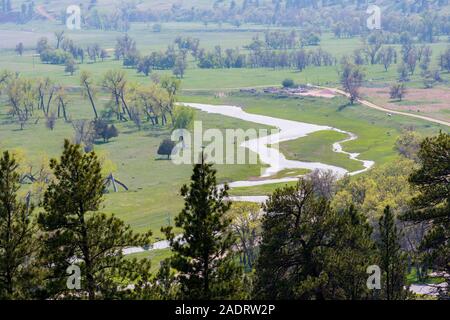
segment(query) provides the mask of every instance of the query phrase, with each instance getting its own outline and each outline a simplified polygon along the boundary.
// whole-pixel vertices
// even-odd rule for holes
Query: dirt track
[[[405,116],[412,117],[432,122],[450,127],[450,122],[440,120],[425,116],[413,114],[405,112],[397,111],[385,108],[363,99],[358,99],[357,101],[361,104],[374,109],[378,110],[383,111],[390,114],[397,114]],[[342,95],[348,97],[349,95],[348,93],[342,90],[335,88],[330,88],[326,87],[316,86],[318,88],[327,89],[332,91],[336,93],[337,94]]]

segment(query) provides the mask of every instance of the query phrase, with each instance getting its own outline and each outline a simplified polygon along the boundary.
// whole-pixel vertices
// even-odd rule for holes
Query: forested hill
[[[206,25],[211,24],[232,23],[237,29],[248,22],[273,26],[283,26],[310,29],[318,33],[331,30],[339,37],[349,37],[366,32],[367,8],[374,4],[381,8],[381,18],[383,30],[393,33],[409,32],[414,34],[427,33],[426,38],[431,39],[430,34],[437,36],[450,34],[450,0],[379,0],[375,1],[361,0],[173,0],[81,0],[76,2],[81,6],[84,26],[97,29],[127,31],[131,22],[157,22],[162,23],[170,21],[202,22]],[[63,22],[66,18],[66,8],[74,2],[70,0],[0,0],[0,23],[13,21],[24,24],[34,20],[53,20]]]

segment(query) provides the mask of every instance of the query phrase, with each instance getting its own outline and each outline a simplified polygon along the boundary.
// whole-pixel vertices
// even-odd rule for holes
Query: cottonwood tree
[[[187,67],[187,64],[185,55],[181,54],[177,56],[173,70],[173,74],[178,78],[184,78],[185,71]]]
[[[191,108],[186,107],[182,106],[178,106],[174,108],[174,119],[173,128],[176,129],[187,129],[191,126],[195,116],[195,111]]]
[[[390,98],[392,99],[396,99],[400,101],[403,99],[406,93],[406,88],[404,84],[402,83],[396,83],[390,87]]]
[[[82,94],[89,99],[90,102],[95,116],[95,119],[98,119],[98,113],[95,104],[95,90],[93,86],[92,74],[87,71],[82,71],[80,77],[80,83],[82,87]]]
[[[15,49],[16,53],[20,56],[22,56],[24,51],[24,46],[22,42],[21,42],[17,44]]]
[[[131,92],[130,96],[130,100],[133,105],[143,111],[147,121],[150,121],[152,125],[156,125],[160,124],[165,125],[167,121],[165,114],[167,109],[169,108],[170,100],[169,93],[168,95],[167,91],[156,84],[153,84],[149,86],[138,86]]]
[[[109,216],[99,211],[102,201],[105,187],[99,160],[94,152],[85,154],[81,151],[80,146],[71,144],[66,139],[60,160],[52,159],[50,165],[56,179],[50,183],[44,196],[43,205],[44,212],[39,215],[38,222],[42,247],[40,254],[41,262],[47,271],[44,294],[49,297],[67,299],[73,298],[100,299],[110,299],[124,297],[129,292],[125,288],[138,279],[138,273],[142,271],[140,262],[136,260],[130,261],[126,260],[123,255],[123,249],[130,246],[144,246],[150,243],[150,233],[142,234],[135,234],[128,225],[114,216]],[[67,288],[67,267],[77,265],[81,270],[81,290],[71,290]]]
[[[216,173],[211,164],[206,164],[203,153],[201,163],[195,165],[190,185],[182,186],[181,193],[185,201],[184,208],[175,219],[175,227],[180,228],[182,235],[176,238],[172,227],[162,228],[170,242],[174,256],[170,259],[171,267],[175,269],[177,274],[177,280],[180,285],[180,298],[197,300],[242,298],[242,283],[243,273],[241,268],[237,266],[232,249],[235,241],[230,229],[231,220],[226,214],[231,204],[226,202],[228,187],[217,188]]]
[[[10,112],[11,116],[17,120],[20,125],[20,129],[23,130],[25,126],[29,119],[33,116],[34,104],[36,100],[36,92],[33,86],[33,82],[30,79],[16,78],[9,81],[6,91],[7,96],[9,104],[12,108]]]
[[[128,55],[131,53],[136,51],[136,42],[127,34],[123,35],[125,36],[119,37],[117,39],[115,49],[115,56],[116,60],[123,59]]]
[[[37,272],[33,266],[33,253],[36,249],[36,243],[34,239],[34,235],[36,231],[32,218],[33,207],[25,202],[20,200],[18,194],[20,187],[20,175],[18,172],[18,164],[13,156],[6,150],[0,159],[0,299],[26,299],[32,296],[32,288],[35,283]]]
[[[45,116],[47,115],[50,109],[50,106],[53,99],[56,88],[53,83],[49,77],[44,77],[46,78],[41,78],[37,80],[36,87],[36,91],[38,102],[38,109],[42,110]]]
[[[450,72],[450,46],[445,52],[440,55],[439,60],[439,65],[442,71],[445,71]]]
[[[341,72],[341,84],[346,92],[348,93],[350,102],[352,105],[359,97],[359,90],[361,86],[365,76],[361,69],[349,63],[344,63],[343,68]]]
[[[115,106],[114,113],[116,113],[118,120],[127,120],[124,114],[127,114],[130,120],[131,115],[126,103],[125,96],[127,81],[125,73],[121,70],[109,70],[104,76],[102,82],[102,86],[111,93],[111,96]]]
[[[391,47],[383,47],[379,52],[377,56],[377,61],[383,65],[385,69],[386,73],[387,72],[390,66],[395,62],[397,58],[397,54],[395,49]]]
[[[231,228],[238,240],[237,247],[240,253],[240,261],[248,271],[252,271],[256,262],[258,242],[260,236],[260,232],[262,213],[261,207],[256,204],[247,203],[239,204],[237,203],[232,205],[230,212],[231,220],[232,218]]]
[[[408,68],[406,64],[402,62],[398,67],[397,70],[398,76],[398,80],[401,82],[405,82],[409,81],[409,73]]]
[[[59,119],[62,115],[66,123],[69,121],[68,116],[68,112],[67,108],[69,103],[68,100],[67,95],[63,87],[60,87],[57,91],[55,97],[56,102],[57,100],[57,115]]]
[[[72,122],[75,133],[74,140],[75,144],[79,145],[83,144],[86,151],[87,150],[93,150],[93,145],[95,141],[96,135],[95,129],[94,122],[87,120],[76,120]]]
[[[68,59],[65,64],[65,72],[70,74],[72,77],[76,70],[77,69],[75,60],[73,59]]]
[[[367,43],[364,49],[369,58],[370,63],[373,65],[376,63],[376,58],[378,53],[382,46],[384,40],[382,34],[377,32],[376,33],[372,33],[367,39],[366,41]]]
[[[54,34],[57,41],[56,49],[59,49],[62,42],[63,42],[65,35],[65,31],[61,30],[62,31],[56,31]]]
[[[426,234],[419,248],[425,256],[425,260],[433,270],[443,272],[449,285],[442,294],[444,298],[448,299],[450,292],[450,265],[448,264],[450,253],[450,218],[449,214],[450,210],[450,134],[441,132],[438,136],[424,138],[418,155],[420,168],[414,171],[411,175],[409,179],[412,186],[418,193],[411,201],[411,209],[400,217],[402,219],[414,223],[427,223],[428,229]]]
[[[423,137],[417,132],[413,130],[405,130],[397,139],[395,144],[395,148],[400,154],[406,158],[416,161],[418,160],[418,155]]]

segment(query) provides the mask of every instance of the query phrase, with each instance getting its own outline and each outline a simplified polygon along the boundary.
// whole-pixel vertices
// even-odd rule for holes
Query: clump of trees
[[[52,129],[57,119],[62,117],[65,121],[69,121],[68,108],[69,102],[66,94],[63,88],[56,85],[48,78],[29,79],[5,70],[0,73],[0,92],[5,94],[7,103],[11,108],[8,113],[13,120],[20,125],[22,131],[33,118],[36,124],[39,120],[41,114],[45,120],[49,128]]]

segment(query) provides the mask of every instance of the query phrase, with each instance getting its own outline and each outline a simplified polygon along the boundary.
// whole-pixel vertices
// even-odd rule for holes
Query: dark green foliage
[[[374,249],[373,243],[370,238],[371,230],[364,217],[351,208],[339,214],[331,208],[329,201],[318,194],[313,181],[302,179],[297,186],[276,190],[265,205],[266,215],[263,220],[262,242],[260,248],[260,255],[257,263],[256,272],[255,298],[272,299],[362,299],[367,297],[366,278],[367,280],[366,267],[372,264]]]
[[[216,173],[211,164],[202,163],[195,165],[190,185],[183,186],[181,193],[185,200],[185,207],[175,219],[175,226],[181,229],[182,236],[176,239],[171,227],[163,229],[171,243],[174,256],[170,259],[171,265],[177,272],[177,280],[180,284],[180,299],[230,299],[243,297],[242,283],[243,273],[241,268],[236,265],[235,256],[232,250],[235,241],[230,230],[230,219],[225,215],[231,205],[223,200],[227,197],[227,186],[219,190],[216,184]]]
[[[425,255],[427,264],[436,271],[442,271],[450,274],[450,174],[450,135],[446,133],[441,132],[438,136],[426,138],[422,143],[418,155],[420,168],[413,172],[409,179],[411,184],[419,193],[411,202],[411,210],[402,216],[402,219],[416,223],[428,223],[429,229],[421,244],[420,248]],[[450,285],[450,279],[448,276],[447,281]],[[447,288],[447,298],[449,293]]]
[[[168,160],[169,159],[175,146],[175,142],[169,139],[166,139],[162,141],[157,151],[158,155],[166,155]]]
[[[400,245],[400,240],[401,236],[396,227],[394,215],[388,205],[384,211],[384,215],[380,218],[379,223],[380,238],[377,244],[380,258],[380,267],[383,273],[382,280],[382,298],[388,300],[401,300],[407,298],[406,291],[404,288],[406,280],[406,257]]]
[[[118,137],[119,133],[117,129],[114,125],[108,125],[107,122],[101,119],[98,119],[93,122],[94,124],[94,129],[96,133],[97,138],[101,138],[105,142],[109,142],[110,138]]]
[[[36,247],[33,238],[35,230],[30,218],[33,208],[18,199],[19,183],[19,175],[17,172],[18,165],[10,153],[4,152],[0,160],[0,299],[25,299],[31,297],[31,291],[36,274],[34,268],[30,262],[30,258]]]
[[[291,88],[295,86],[295,84],[293,80],[291,79],[286,79],[282,81],[282,86],[285,88]]]
[[[126,296],[127,291],[122,289],[137,280],[139,274],[142,270],[142,266],[136,261],[125,260],[122,253],[123,249],[130,246],[143,246],[150,243],[150,234],[139,235],[132,232],[129,226],[125,225],[121,219],[98,212],[103,197],[104,187],[104,178],[101,174],[101,166],[94,152],[83,155],[79,145],[73,145],[66,141],[60,161],[53,159],[50,165],[56,180],[50,183],[44,196],[43,207],[45,211],[39,215],[38,222],[40,227],[42,248],[40,254],[41,262],[47,273],[45,285],[45,290],[41,295],[53,298],[71,298],[108,299]],[[74,264],[81,268],[81,290],[68,290],[66,283],[68,276],[66,272],[67,268]]]

